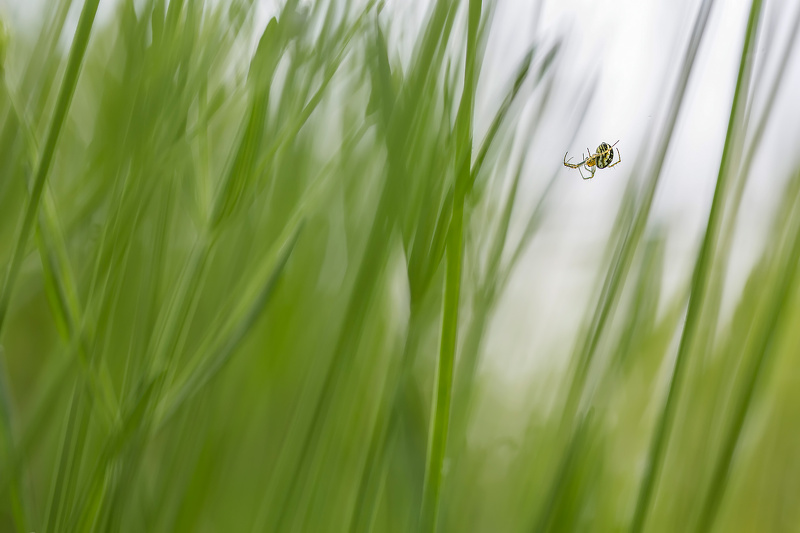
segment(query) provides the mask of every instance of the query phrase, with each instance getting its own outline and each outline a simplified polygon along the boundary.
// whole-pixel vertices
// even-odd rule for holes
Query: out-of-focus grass
[[[263,23],[258,2],[118,1],[109,22],[94,23],[98,1],[58,0],[42,16],[38,33],[10,30],[3,36],[0,147],[0,358],[0,531],[685,531],[792,531],[797,523],[800,467],[795,355],[800,351],[797,271],[800,258],[800,167],[786,181],[770,237],[724,323],[720,295],[744,188],[795,43],[787,42],[774,80],[755,68],[761,2],[754,1],[743,39],[742,63],[712,209],[692,278],[675,294],[664,293],[668,228],[651,225],[651,209],[713,1],[701,2],[663,123],[649,133],[653,150],[626,161],[631,174],[600,264],[602,273],[578,338],[562,338],[568,371],[554,379],[530,379],[552,402],[516,413],[481,365],[495,313],[526,255],[564,175],[559,159],[527,165],[533,138],[557,135],[568,146],[592,101],[594,83],[573,87],[563,72],[563,36],[535,36],[495,102],[479,96],[495,2],[434,0],[404,61],[398,49],[397,24],[379,2],[286,2]],[[575,95],[575,108],[556,130],[545,124],[558,92]],[[519,439],[491,440],[493,417],[515,425]],[[489,127],[477,129],[477,102],[489,106]],[[767,102],[750,126],[754,97],[764,90]],[[541,184],[532,204],[523,195],[524,182]],[[70,9],[82,12],[77,27],[68,25]]]

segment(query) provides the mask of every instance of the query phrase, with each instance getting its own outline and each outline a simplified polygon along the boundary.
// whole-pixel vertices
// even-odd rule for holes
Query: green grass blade
[[[198,393],[223,367],[246,336],[270,300],[279,279],[295,247],[302,231],[303,225],[302,220],[287,238],[278,240],[282,244],[272,252],[267,254],[259,271],[254,277],[249,289],[242,293],[257,295],[252,300],[239,303],[222,329],[218,337],[203,346],[197,357],[197,362],[190,365],[185,377],[177,387],[177,392],[168,395],[166,405],[162,410],[164,414],[159,417],[158,425],[164,424],[190,397]]]
[[[100,0],[86,0],[83,7],[70,51],[69,58],[56,105],[34,179],[29,201],[16,239],[16,243],[0,294],[0,334],[3,329],[7,315],[12,292],[20,269],[30,235],[34,224],[58,142],[75,90],[97,10]]]
[[[686,319],[669,387],[669,391],[655,428],[631,526],[631,532],[639,533],[645,525],[651,497],[659,475],[676,410],[688,357],[700,320],[710,272],[710,264],[717,242],[722,213],[722,204],[725,198],[732,154],[738,137],[743,103],[746,96],[755,40],[761,11],[761,0],[752,0],[741,57],[738,76],[713,200],[704,237],[695,267]]]
[[[796,286],[798,268],[800,268],[800,211],[796,203],[794,213],[794,224],[789,227],[787,234],[791,245],[787,251],[785,257],[779,254],[776,262],[780,271],[773,277],[774,285],[763,309],[759,314],[761,318],[747,346],[749,358],[742,369],[743,383],[735,400],[732,410],[733,418],[723,439],[722,449],[718,454],[699,520],[695,529],[698,533],[711,531],[719,510],[731,472],[734,454],[741,441],[742,432],[753,401],[755,391],[764,374],[765,368],[775,351],[775,339],[780,320],[789,311],[788,304]],[[800,174],[794,180],[800,180]]]
[[[444,303],[439,354],[435,376],[434,395],[431,419],[420,525],[422,531],[435,531],[437,526],[442,473],[449,428],[454,365],[458,333],[458,315],[462,277],[464,216],[465,202],[471,176],[472,120],[474,111],[475,71],[478,60],[476,48],[478,27],[481,19],[482,4],[481,0],[469,0],[468,30],[464,87],[456,124],[457,146],[457,169],[455,191],[446,247],[446,265]]]

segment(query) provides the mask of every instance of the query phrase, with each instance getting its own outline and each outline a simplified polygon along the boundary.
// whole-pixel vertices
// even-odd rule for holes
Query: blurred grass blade
[[[56,148],[75,90],[97,10],[100,0],[85,0],[71,48],[66,70],[62,81],[58,99],[50,123],[48,132],[37,168],[30,196],[21,225],[18,232],[15,245],[0,294],[0,334],[3,330],[13,289],[23,260],[29,237],[35,221],[41,198],[55,154]]]
[[[686,318],[669,386],[669,391],[656,425],[639,492],[631,530],[635,533],[640,532],[644,526],[650,504],[651,495],[656,484],[667,446],[680,392],[688,355],[694,341],[694,335],[699,325],[710,272],[710,265],[717,242],[722,213],[722,207],[726,196],[731,160],[742,135],[740,128],[744,101],[748,92],[749,80],[761,10],[761,0],[752,0],[741,56],[737,81],[713,199],[703,240],[695,266]]]
[[[659,6],[676,19],[620,28],[608,43],[591,43],[605,29],[591,10],[492,0],[285,0],[153,0],[95,1],[51,0],[42,9],[23,3],[0,14],[0,495],[0,531],[43,532],[346,531],[350,533],[425,531],[789,531],[795,529],[800,405],[794,359],[800,345],[798,161],[794,161],[791,87],[800,10],[765,2],[748,32],[717,32],[712,64],[721,66],[744,51],[737,76],[698,75],[714,1]],[[557,146],[593,132],[611,112],[630,151],[620,171],[585,182],[564,168]],[[726,133],[688,105],[735,91],[725,148],[712,177],[705,174],[708,152],[674,151],[684,140],[677,120],[701,144],[712,144]],[[635,80],[667,80],[595,99],[614,77],[606,59],[614,49],[642,44],[654,54],[629,54],[624,69]],[[693,246],[695,205],[681,196],[717,177],[717,188],[701,245]],[[687,181],[676,175],[686,163],[698,174]],[[774,220],[765,226],[762,214],[774,207]]]
[[[563,168],[557,163],[552,173],[528,219],[517,244],[513,248],[507,263],[498,270],[499,279],[498,286],[501,290],[507,285],[515,266],[519,261],[522,255],[526,251],[542,222],[546,211],[547,201],[551,198],[557,178]],[[578,111],[574,126],[567,145],[572,144],[589,110],[596,93],[597,77],[589,85],[585,93],[576,99],[581,104],[574,106]],[[548,86],[544,97],[549,98],[550,90]]]
[[[604,285],[606,289],[598,303],[592,316],[592,324],[576,354],[576,370],[569,390],[565,416],[568,420],[574,411],[582,394],[588,372],[603,333],[617,303],[636,250],[646,227],[668,149],[674,137],[673,133],[684,99],[688,82],[714,0],[703,0],[696,17],[674,90],[663,128],[657,142],[652,165],[649,170],[644,194],[637,206],[635,217],[630,227],[624,234],[622,243],[607,273]]]
[[[731,422],[723,438],[722,450],[718,453],[700,517],[695,530],[699,533],[712,530],[730,475],[734,454],[741,441],[741,437],[747,416],[751,409],[755,390],[765,371],[766,366],[776,350],[776,337],[781,317],[789,310],[788,304],[796,289],[797,275],[800,264],[800,204],[795,202],[793,217],[794,224],[789,227],[787,232],[788,242],[786,255],[777,254],[776,268],[780,270],[771,277],[774,281],[763,309],[759,314],[760,320],[754,327],[747,345],[746,361],[741,370],[743,382],[734,401]],[[793,179],[800,182],[800,173]]]
[[[243,294],[255,295],[251,301],[240,302],[232,312],[226,323],[213,341],[205,344],[197,357],[198,362],[190,366],[176,393],[167,397],[171,399],[164,409],[159,424],[165,423],[171,416],[189,398],[200,390],[221,370],[251,329],[269,302],[279,279],[296,245],[304,226],[302,220],[287,238],[280,241],[281,245],[266,255],[261,268]]]
[[[456,126],[456,156],[457,172],[451,220],[447,238],[445,286],[440,347],[435,376],[432,411],[428,441],[428,450],[420,524],[420,530],[434,532],[437,527],[442,471],[448,438],[453,375],[458,333],[458,315],[462,277],[464,212],[471,173],[472,126],[477,65],[479,61],[476,48],[478,27],[481,19],[482,0],[470,0],[468,6],[468,29],[464,86]]]
[[[708,325],[716,324],[721,309],[723,288],[731,262],[730,257],[736,231],[736,225],[739,219],[739,214],[746,187],[750,182],[752,166],[756,152],[760,147],[765,130],[771,116],[778,93],[783,83],[791,55],[794,50],[800,28],[800,4],[791,23],[789,36],[782,51],[775,74],[768,88],[764,105],[759,115],[737,168],[732,171],[736,171],[731,197],[726,203],[722,225],[718,256],[715,261],[719,266],[713,278],[706,306],[707,320]],[[759,70],[753,76],[754,81],[765,80],[763,74],[766,70],[767,60],[762,60]],[[768,45],[774,36],[771,28],[766,28],[765,37]],[[747,119],[753,107],[752,96],[747,109]],[[770,57],[769,49],[761,51],[765,57]],[[708,344],[712,342],[713,336],[709,335]],[[752,92],[757,92],[757,86]]]

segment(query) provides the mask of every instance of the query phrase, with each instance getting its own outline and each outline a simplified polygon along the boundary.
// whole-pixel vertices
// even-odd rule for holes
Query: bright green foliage
[[[565,175],[559,159],[530,161],[528,148],[545,134],[569,146],[593,101],[596,78],[581,86],[564,73],[565,37],[537,36],[494,100],[482,94],[496,2],[476,0],[433,0],[407,51],[398,24],[380,2],[286,0],[265,20],[257,1],[118,0],[108,21],[95,19],[99,0],[52,0],[34,32],[0,22],[0,532],[340,531],[344,532],[471,531],[795,531],[800,519],[800,418],[796,356],[800,351],[800,168],[773,185],[783,191],[767,241],[742,288],[725,309],[722,296],[742,198],[754,166],[795,42],[785,43],[774,78],[757,77],[762,2],[754,0],[742,38],[741,63],[712,207],[691,274],[674,294],[665,292],[669,227],[653,225],[651,211],[678,122],[713,1],[702,1],[667,99],[665,121],[651,131],[653,154],[628,158],[615,175],[628,178],[578,337],[559,339],[551,354],[569,364],[529,375],[519,388],[501,386],[485,367],[494,325],[514,280],[541,258],[526,252],[541,233]],[[561,93],[573,106],[556,131],[546,122]],[[546,351],[544,346],[518,346],[519,352]],[[562,319],[579,323],[581,309]],[[600,175],[585,186],[604,187]]]

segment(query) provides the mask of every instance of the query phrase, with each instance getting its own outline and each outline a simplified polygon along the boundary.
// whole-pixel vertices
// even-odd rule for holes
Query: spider
[[[614,147],[620,141],[616,141],[612,146],[603,141],[599,146],[593,156],[587,147],[588,157],[578,164],[568,163],[573,158],[567,159],[567,153],[564,157],[564,165],[571,168],[577,168],[584,180],[592,178],[597,169],[611,168],[621,162],[621,154],[617,148],[618,161],[612,164],[614,157]],[[583,167],[590,172],[590,177],[584,177],[580,168]]]

